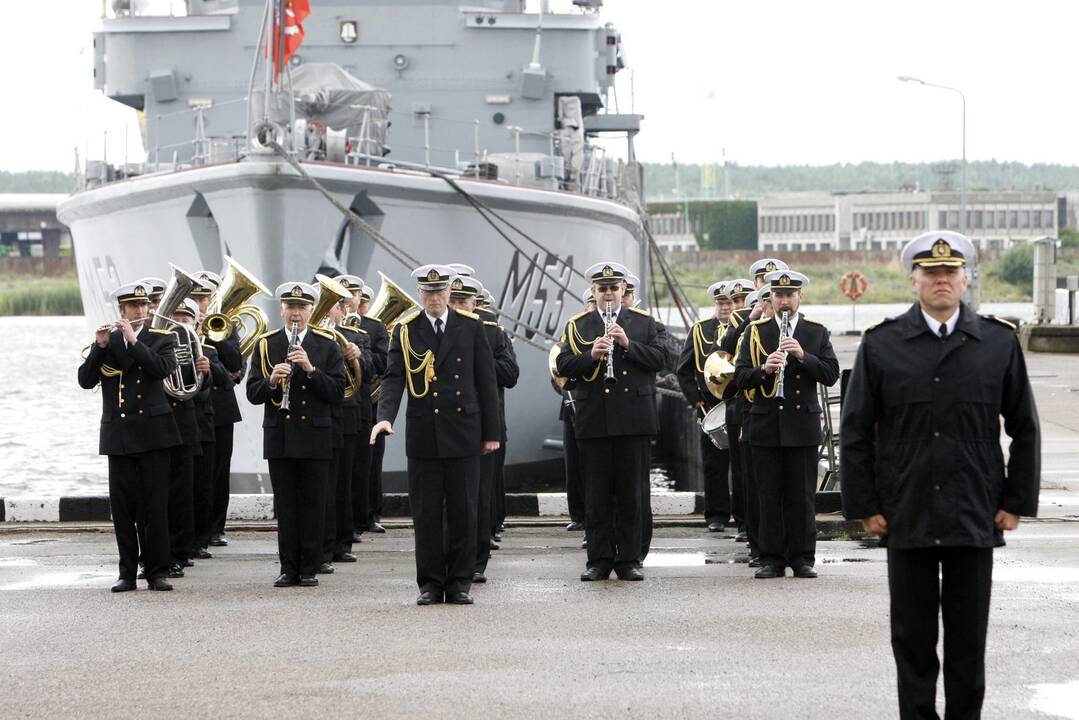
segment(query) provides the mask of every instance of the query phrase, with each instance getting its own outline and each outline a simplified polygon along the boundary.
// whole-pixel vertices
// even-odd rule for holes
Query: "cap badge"
[[[778,285],[783,286],[791,286],[791,280],[790,275],[784,274],[780,276]]]
[[[950,244],[942,238],[935,242],[932,248],[932,256],[940,258],[947,258],[951,257],[952,253]]]
[[[427,280],[431,282],[438,281],[440,276],[436,269],[431,269],[427,275]]]
[[[145,288],[141,285],[136,285],[133,292],[134,295],[140,297],[145,297],[146,293]]]
[[[776,271],[777,267],[775,263],[771,261],[770,261],[766,264],[765,269],[767,272],[771,272]]]
[[[602,277],[612,277],[614,274],[612,267],[606,264],[602,269]]]
[[[740,293],[743,291],[743,287],[740,283],[736,283],[731,289],[730,292],[736,293]]]
[[[464,287],[462,280],[458,278],[458,279],[454,280],[452,284],[452,290],[462,290]]]
[[[303,292],[302,288],[298,285],[297,285],[292,288],[291,293],[290,293],[292,297],[303,297]]]

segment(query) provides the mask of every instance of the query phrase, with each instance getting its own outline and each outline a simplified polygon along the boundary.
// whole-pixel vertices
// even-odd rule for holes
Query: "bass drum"
[[[725,450],[729,448],[729,441],[726,424],[726,402],[720,402],[709,411],[700,422],[701,429],[718,449]]]

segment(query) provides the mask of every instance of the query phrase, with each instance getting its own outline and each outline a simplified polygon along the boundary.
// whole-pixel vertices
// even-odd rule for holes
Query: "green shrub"
[[[1005,282],[1025,287],[1031,286],[1033,281],[1033,246],[1026,242],[1013,245],[1004,252],[997,261],[991,271],[995,275]]]

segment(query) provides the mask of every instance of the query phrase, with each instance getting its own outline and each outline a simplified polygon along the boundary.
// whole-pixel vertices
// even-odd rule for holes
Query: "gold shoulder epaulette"
[[[634,307],[627,307],[626,309],[633,312],[646,316],[651,317],[650,312]]]
[[[985,319],[995,321],[1008,327],[1013,331],[1017,330],[1017,326],[1009,321],[993,315],[981,315],[979,316]]]
[[[774,318],[761,318],[752,322],[751,325],[762,325],[772,321]]]
[[[315,327],[309,326],[308,330],[309,329],[317,335],[331,340],[336,340],[335,335],[330,331],[319,327]]]
[[[494,326],[498,326],[498,324],[496,321],[486,320],[482,322],[485,324],[483,325]]]
[[[892,317],[888,317],[890,318],[885,318],[876,323],[870,325],[866,327],[863,331],[863,333],[869,332],[892,322],[898,318]]]
[[[403,324],[410,323],[422,314],[421,308],[413,308],[401,316],[398,321],[398,324]]]
[[[592,311],[586,309],[572,316],[569,320],[571,322],[586,316],[590,314]]]
[[[824,326],[824,324],[814,319],[803,316],[802,315],[801,320],[801,321],[805,321],[814,324],[822,326]]]
[[[455,310],[458,314],[469,318],[475,320],[480,320],[480,316],[475,313],[461,309],[455,307]]]
[[[279,332],[283,332],[284,330],[282,327],[277,329],[268,331],[261,334],[258,339],[268,338],[273,335]]]
[[[161,334],[165,335],[172,334],[172,330],[165,329],[161,328],[149,328],[149,331],[153,333]]]

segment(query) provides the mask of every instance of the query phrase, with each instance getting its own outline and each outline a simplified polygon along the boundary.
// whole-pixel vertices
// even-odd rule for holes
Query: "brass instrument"
[[[231,257],[225,256],[227,266],[221,283],[215,292],[211,300],[203,326],[206,337],[215,342],[220,342],[228,338],[234,326],[240,335],[239,340],[240,351],[243,357],[249,357],[259,336],[266,332],[268,325],[268,318],[262,310],[248,301],[259,293],[272,294],[258,280]],[[252,326],[249,331],[243,320],[244,315],[252,320]]]
[[[724,393],[733,378],[735,369],[731,361],[731,356],[727,353],[717,350],[709,355],[705,362],[703,373],[708,390],[717,400],[723,400]]]
[[[331,307],[342,300],[352,298],[349,290],[336,281],[322,274],[316,274],[315,278],[320,287],[319,297],[311,313],[309,323],[314,326],[321,326],[326,330],[332,333],[343,353],[349,344],[349,340],[328,322],[328,326],[323,325]],[[346,360],[344,364],[347,383],[344,393],[344,398],[350,398],[358,392],[362,381],[362,372],[358,358],[350,361]]]
[[[615,323],[616,317],[616,313],[613,309],[612,302],[607,301],[604,313],[604,336],[609,342],[613,343],[613,339],[610,333],[612,327]],[[615,374],[613,356],[613,344],[606,356],[606,371],[604,383],[608,385],[614,385],[617,381]]]
[[[387,330],[391,336],[400,318],[413,309],[419,307],[419,303],[383,273],[379,272],[382,282],[380,288],[371,302],[366,317],[373,318],[386,326]],[[371,398],[373,402],[378,400],[380,389],[381,379],[376,377],[372,381],[372,389]]]
[[[285,377],[282,392],[282,398],[280,410],[285,411],[290,411],[290,392],[292,373],[294,368],[294,364],[292,360],[288,360],[290,370],[289,375]],[[291,354],[299,345],[298,323],[294,320],[291,325],[289,341],[286,356]]]
[[[174,350],[177,366],[163,382],[165,392],[174,399],[181,400],[192,399],[202,388],[203,376],[197,372],[196,361],[203,356],[200,342],[196,333],[185,324],[174,321],[171,317],[194,287],[198,286],[198,281],[176,266],[171,264],[173,275],[160,300],[157,312],[152,313],[151,329],[169,330],[177,337],[177,344]]]
[[[777,371],[778,376],[776,382],[775,398],[784,399],[784,373],[786,365],[787,351],[783,352],[784,363]],[[784,310],[781,316],[779,342],[781,346],[783,340],[790,336],[789,312]]]
[[[362,315],[356,312],[348,312],[342,319],[339,324],[342,327],[357,332],[362,331]]]
[[[559,390],[564,390],[568,379],[559,375],[557,369],[556,360],[563,346],[562,343],[555,343],[551,348],[548,355],[548,367],[551,378]]]

